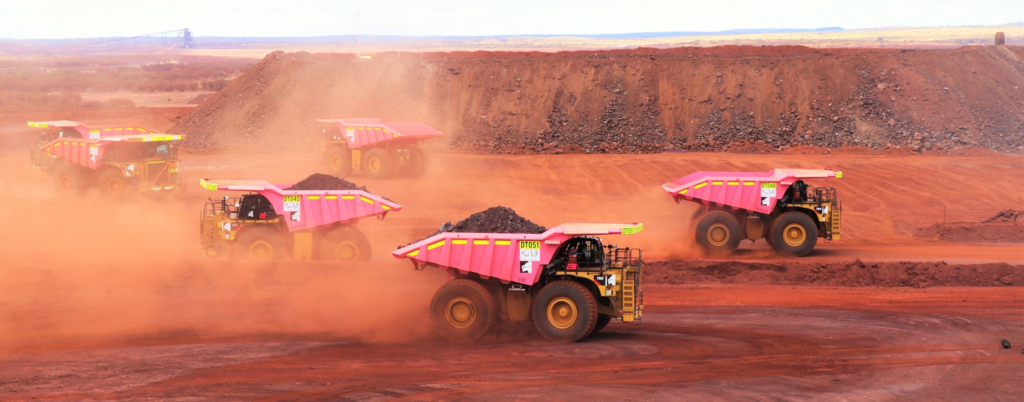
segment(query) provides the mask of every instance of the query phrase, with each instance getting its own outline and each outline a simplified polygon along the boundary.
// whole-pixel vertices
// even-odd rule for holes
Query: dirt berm
[[[1024,135],[1024,48],[979,46],[948,50],[860,50],[727,46],[723,47],[561,52],[383,53],[368,61],[346,54],[273,53],[179,121],[171,132],[188,134],[187,146],[193,151],[243,150],[247,151],[314,150],[322,128],[313,120],[326,117],[371,117],[427,123],[448,134],[440,142],[457,150],[504,153],[624,153],[680,150],[755,152],[774,151],[800,145],[827,148],[847,146],[875,149],[895,147],[919,151],[980,147],[1002,151],[1017,151]]]
[[[650,284],[691,284],[712,283],[764,285],[769,284],[789,285],[862,286],[897,287],[963,286],[1024,286],[1024,267],[1001,263],[971,264],[948,264],[944,262],[926,262],[922,261],[904,262],[807,262],[789,261],[778,263],[766,263],[734,261],[681,260],[651,262],[644,265],[643,279]]]

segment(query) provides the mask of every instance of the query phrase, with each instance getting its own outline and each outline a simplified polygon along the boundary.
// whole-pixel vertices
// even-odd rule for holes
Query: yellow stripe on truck
[[[432,244],[427,247],[428,250],[432,250],[436,248],[440,247],[446,244],[446,240],[443,240]]]

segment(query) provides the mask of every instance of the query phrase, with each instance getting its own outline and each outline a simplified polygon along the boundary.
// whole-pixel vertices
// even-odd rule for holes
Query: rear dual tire
[[[348,226],[341,226],[329,232],[320,243],[319,256],[321,260],[345,262],[366,261],[370,260],[371,254],[371,247],[369,239],[360,231],[354,227]]]
[[[730,255],[735,252],[739,245],[741,239],[739,222],[735,216],[729,213],[722,211],[712,211],[703,215],[698,222],[695,235],[696,241],[706,255],[713,257],[722,257]]]
[[[373,148],[366,152],[362,161],[362,169],[368,178],[377,179],[386,179],[391,177],[395,170],[395,162],[393,157],[384,148]]]
[[[130,179],[124,176],[121,170],[113,168],[108,168],[101,173],[97,180],[98,189],[103,196],[116,200],[124,200],[129,198],[135,194],[138,190],[134,182]]]
[[[79,169],[74,166],[65,165],[57,168],[54,174],[55,185],[57,192],[63,195],[78,195],[84,192],[86,187],[83,173]]]
[[[478,340],[488,332],[497,320],[498,313],[495,300],[485,287],[479,283],[468,279],[455,279],[443,285],[435,294],[430,304],[430,315],[436,331],[443,337],[451,342],[466,343]]]

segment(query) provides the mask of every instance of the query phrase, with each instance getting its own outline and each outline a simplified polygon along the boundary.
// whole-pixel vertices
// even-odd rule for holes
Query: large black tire
[[[537,330],[547,340],[557,342],[573,342],[578,341],[590,335],[596,326],[598,320],[597,305],[595,297],[583,284],[570,280],[556,280],[543,287],[535,298],[532,310],[534,323]]]
[[[67,164],[61,164],[55,171],[53,176],[55,181],[57,192],[63,195],[77,195],[83,193],[86,187],[83,173],[75,166]]]
[[[326,234],[320,243],[319,256],[320,260],[333,261],[349,262],[358,261],[366,261],[370,260],[371,254],[371,247],[369,239],[360,231],[354,227],[350,226],[342,226],[332,230]]]
[[[352,157],[351,152],[347,147],[337,146],[329,149],[325,154],[325,162],[329,173],[338,177],[344,177],[350,175],[352,170]]]
[[[811,252],[815,246],[818,237],[817,226],[814,220],[806,214],[798,211],[790,211],[780,215],[773,221],[769,233],[768,240],[778,253],[789,256],[804,256]]]
[[[415,178],[420,177],[425,173],[429,164],[429,159],[426,153],[421,149],[415,146],[410,146],[408,149],[409,164],[402,169],[402,176]]]
[[[97,184],[100,194],[106,197],[116,200],[123,200],[133,197],[137,191],[134,181],[125,177],[123,173],[117,168],[107,168],[98,176]]]
[[[612,320],[612,316],[600,314],[598,317],[594,330],[593,329],[592,334],[600,331],[606,327]]]
[[[498,313],[494,299],[484,286],[474,281],[467,279],[455,279],[442,286],[435,294],[430,305],[430,315],[436,331],[443,337],[452,342],[472,342],[479,339],[487,333],[497,320]]]
[[[705,214],[700,219],[696,229],[695,236],[696,241],[706,255],[716,257],[727,256],[733,253],[738,247],[741,239],[740,230],[740,224],[734,215],[723,211],[713,211]]]
[[[385,149],[379,148],[374,148],[363,154],[361,164],[362,170],[369,178],[378,179],[386,179],[391,177],[395,169],[395,164],[393,158]]]
[[[251,228],[242,232],[236,239],[235,251],[231,254],[237,259],[255,261],[272,261],[285,259],[288,255],[288,251],[283,239],[279,233],[273,230],[266,228]]]

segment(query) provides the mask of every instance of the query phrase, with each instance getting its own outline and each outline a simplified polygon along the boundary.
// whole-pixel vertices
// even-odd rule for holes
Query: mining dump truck
[[[287,190],[263,180],[220,180],[200,179],[200,185],[209,190],[241,191],[247,193],[235,198],[211,199],[204,206],[200,221],[202,251],[207,257],[225,256],[236,259],[264,261],[281,260],[290,257],[297,260],[366,261],[371,258],[370,240],[355,226],[361,219],[373,216],[382,219],[390,212],[401,210],[402,206],[376,195],[360,190]]]
[[[32,166],[53,176],[59,191],[66,193],[79,193],[96,186],[101,194],[117,199],[127,198],[137,193],[154,196],[164,196],[179,188],[177,144],[184,136],[153,133],[142,128],[130,127],[90,128],[84,124],[72,121],[28,122],[31,127],[44,129],[29,152]]]
[[[710,256],[724,256],[733,253],[744,239],[754,241],[763,238],[780,254],[792,256],[804,256],[814,248],[819,237],[829,240],[838,240],[840,236],[841,204],[833,187],[815,187],[805,183],[804,179],[841,178],[843,173],[835,170],[801,169],[775,169],[767,172],[697,172],[665,184],[661,186],[678,202],[685,200],[701,205],[694,217],[696,224],[695,239],[702,249]]]
[[[500,320],[523,321],[531,319],[538,332],[548,340],[562,342],[578,341],[603,328],[613,319],[629,322],[640,322],[643,309],[643,296],[641,288],[642,253],[640,249],[620,248],[604,244],[598,235],[633,234],[642,231],[642,224],[567,223],[538,234],[471,233],[440,233],[392,252],[396,258],[411,260],[417,269],[432,266],[447,270],[449,279],[435,294],[430,306],[430,316],[438,332],[450,341],[465,342],[479,339]]]
[[[317,119],[317,122],[329,124],[323,131],[325,135],[324,158],[328,170],[333,176],[344,177],[350,175],[354,169],[361,170],[367,177],[381,179],[397,176],[420,177],[426,170],[429,162],[426,153],[416,145],[423,141],[442,136],[441,132],[423,123],[410,123],[390,122],[374,118]]]

